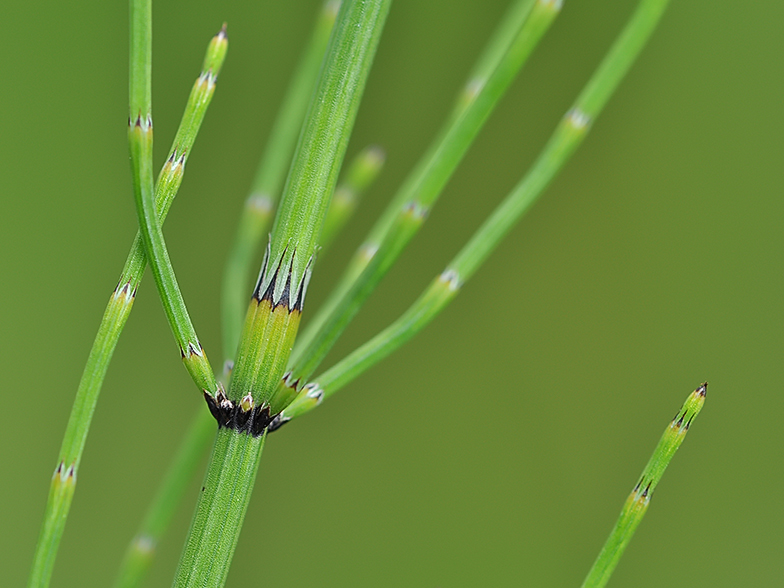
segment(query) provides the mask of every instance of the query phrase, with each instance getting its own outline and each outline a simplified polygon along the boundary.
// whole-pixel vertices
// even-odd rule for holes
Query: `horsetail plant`
[[[131,0],[130,101],[129,134],[133,181],[140,231],[103,319],[79,387],[53,481],[29,585],[47,587],[74,488],[79,461],[104,374],[132,304],[144,268],[149,261],[166,315],[188,372],[204,396],[209,409],[198,412],[156,498],[126,554],[116,586],[138,586],[212,435],[215,439],[205,479],[173,586],[223,586],[254,484],[267,434],[308,411],[410,339],[447,305],[568,161],[656,26],[668,0],[641,0],[638,8],[527,174],[413,305],[389,327],[317,377],[311,378],[331,347],[419,229],[479,131],[562,7],[560,0],[515,0],[469,76],[445,124],[354,256],[334,291],[298,336],[308,284],[319,254],[339,234],[361,194],[376,177],[384,158],[378,147],[364,150],[336,184],[363,90],[391,0],[350,0],[326,2],[287,93],[244,208],[222,285],[223,373],[218,382],[194,330],[169,259],[161,226],[182,179],[184,167],[213,91],[227,48],[226,26],[211,40],[202,72],[193,89],[172,149],[157,182],[153,183],[151,83],[151,0]],[[645,511],[653,491],[703,403],[707,383],[693,393],[665,433],[583,587],[604,587]],[[242,321],[251,267],[277,206],[277,211],[260,272]],[[293,149],[293,160],[283,183]]]

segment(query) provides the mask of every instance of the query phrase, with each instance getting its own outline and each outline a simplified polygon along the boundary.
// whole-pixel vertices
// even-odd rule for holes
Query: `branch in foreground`
[[[665,431],[639,480],[628,497],[614,528],[607,540],[584,582],[581,588],[603,588],[608,581],[648,508],[653,493],[671,460],[683,441],[692,423],[703,407],[707,391],[707,381],[691,394]]]

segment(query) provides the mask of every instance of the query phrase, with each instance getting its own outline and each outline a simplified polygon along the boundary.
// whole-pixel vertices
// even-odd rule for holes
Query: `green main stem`
[[[318,73],[336,16],[340,4],[339,0],[326,0],[320,12],[310,40],[299,62],[283,99],[261,158],[251,192],[245,202],[223,276],[221,298],[221,320],[224,358],[234,360],[247,307],[251,276],[255,278],[257,270],[253,265],[259,253],[261,244],[267,235],[300,129],[318,77]]]
[[[318,84],[309,108],[283,195],[266,262],[248,312],[227,397],[220,394],[208,399],[214,414],[221,423],[196,511],[174,583],[175,588],[216,588],[224,584],[254,484],[266,434],[256,421],[276,406],[272,395],[285,367],[299,320],[309,268],[365,84],[390,4],[389,0],[347,0],[342,4],[328,47]],[[280,502],[273,496],[270,502]]]
[[[196,511],[174,582],[174,587],[208,587],[223,586],[239,536],[260,462],[265,436],[256,437],[221,427],[218,432]]]

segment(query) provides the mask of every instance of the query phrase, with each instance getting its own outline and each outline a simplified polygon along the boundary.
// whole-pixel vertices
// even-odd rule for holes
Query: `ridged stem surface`
[[[224,585],[255,480],[265,436],[266,419],[276,406],[272,393],[281,377],[293,343],[304,298],[309,267],[364,87],[390,4],[389,0],[345,0],[342,5],[330,40],[318,83],[300,137],[263,268],[247,313],[228,396],[219,393],[207,399],[213,414],[220,424],[217,440],[210,461],[204,486],[175,579],[174,587],[216,588]],[[267,497],[267,504],[280,504],[280,497]]]

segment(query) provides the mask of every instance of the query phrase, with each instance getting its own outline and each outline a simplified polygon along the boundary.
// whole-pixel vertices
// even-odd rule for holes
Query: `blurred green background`
[[[782,164],[783,4],[674,0],[655,36],[565,171],[450,307],[421,336],[314,412],[270,438],[229,579],[230,586],[579,586],[665,426],[691,390],[704,380],[711,382],[706,407],[667,474],[610,586],[780,586],[784,573],[781,488],[784,405],[781,395],[784,308]],[[136,229],[127,152],[127,5],[90,1],[4,4],[2,115],[2,303],[0,317],[5,422],[0,429],[0,568],[4,586],[21,586],[26,579],[62,434],[91,341]],[[209,38],[227,20],[231,47],[219,86],[165,229],[173,260],[200,337],[214,362],[219,360],[218,281],[235,222],[289,75],[311,28],[318,2],[213,2],[175,0],[154,5],[154,109],[158,163],[166,153]],[[148,275],[110,367],[79,473],[79,484],[52,582],[55,587],[107,586],[192,413],[207,409],[184,370]],[[371,336],[406,308],[525,171],[635,6],[634,0],[567,1],[560,16],[462,164],[422,232],[335,350],[331,363]],[[349,156],[373,141],[388,149],[388,165],[344,236],[317,266],[305,314],[322,300],[346,259],[434,134],[507,1],[395,0],[349,149]],[[150,586],[168,586],[192,512],[196,480],[152,571]]]

